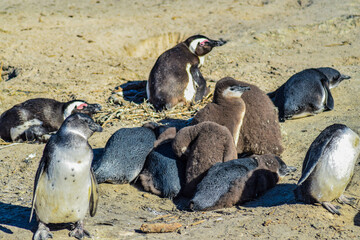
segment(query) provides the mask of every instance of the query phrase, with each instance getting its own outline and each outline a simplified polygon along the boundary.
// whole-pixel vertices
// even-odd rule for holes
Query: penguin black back
[[[206,86],[206,82],[199,69],[203,64],[205,55],[211,51],[213,47],[221,46],[227,42],[222,40],[216,41],[201,35],[190,36],[187,40],[162,53],[157,60],[150,73],[147,85],[147,94],[149,102],[154,105],[156,110],[168,109],[173,107],[179,103],[184,103],[201,100],[203,96],[207,94],[208,90]]]

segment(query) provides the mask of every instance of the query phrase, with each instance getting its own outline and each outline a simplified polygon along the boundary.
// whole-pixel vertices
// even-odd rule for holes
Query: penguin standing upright
[[[222,46],[227,42],[220,39],[219,41],[210,39],[202,35],[194,35],[170,49],[161,54],[157,60],[150,73],[149,79],[146,86],[147,96],[150,103],[153,104],[156,110],[169,109],[180,103],[184,103],[201,100],[208,92],[208,88],[206,86],[206,82],[199,69],[204,63],[204,56],[211,51],[213,47]]]
[[[37,218],[39,222],[38,228],[34,235],[34,240],[42,240],[52,238],[52,234],[46,225],[50,223],[76,223],[75,228],[68,234],[81,240],[85,235],[90,236],[89,232],[83,229],[83,220],[88,210],[90,210],[90,215],[94,216],[96,212],[98,199],[97,184],[91,167],[91,163],[93,158],[93,152],[88,142],[88,138],[95,132],[99,132],[103,129],[97,124],[87,115],[81,113],[77,113],[70,116],[66,119],[57,133],[52,136],[45,147],[35,178],[32,206],[30,221],[35,210]]]
[[[301,177],[294,192],[297,200],[307,203],[321,203],[326,209],[332,213],[340,215],[339,209],[330,202],[338,198],[340,202],[350,204],[352,203],[352,199],[347,197],[343,194],[354,172],[355,164],[360,154],[360,136],[344,124],[334,124],[324,129],[311,145],[305,157],[303,164]]]

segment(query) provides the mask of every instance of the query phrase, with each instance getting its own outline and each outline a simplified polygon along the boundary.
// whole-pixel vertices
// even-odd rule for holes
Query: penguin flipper
[[[302,175],[300,179],[297,184],[299,186],[308,178],[315,168],[319,161],[323,158],[324,152],[324,151],[331,142],[334,137],[333,135],[329,137],[326,133],[325,135],[319,135],[312,144],[309,149],[305,157],[302,170]],[[321,136],[320,138],[318,137]]]
[[[91,191],[89,203],[89,207],[90,215],[91,217],[95,216],[97,210],[98,200],[98,186],[94,173],[93,169],[92,168],[90,169],[91,175],[90,173],[91,179]]]
[[[325,106],[327,110],[332,110],[334,107],[334,100],[331,93],[329,86],[328,80],[322,80],[322,84],[325,92]]]
[[[206,95],[207,89],[206,85],[206,81],[202,75],[198,67],[197,66],[193,66],[190,68],[190,72],[195,83],[196,87],[195,102],[202,100],[202,98]]]
[[[332,110],[334,107],[334,100],[330,91],[329,87],[327,85],[326,89],[327,93],[327,97],[326,106],[329,110]]]
[[[44,170],[47,163],[47,159],[46,157],[42,157],[37,170],[35,177],[34,186],[33,195],[31,211],[29,222],[31,222],[35,206],[36,199],[37,193],[38,182],[41,177],[44,173]]]

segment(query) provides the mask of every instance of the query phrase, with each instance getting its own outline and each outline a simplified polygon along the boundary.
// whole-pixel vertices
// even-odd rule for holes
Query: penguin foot
[[[33,240],[45,240],[51,238],[53,238],[53,234],[51,233],[49,229],[44,223],[40,222],[39,223],[38,228],[33,237]]]
[[[332,213],[334,214],[341,215],[339,211],[339,209],[342,207],[338,206],[335,206],[329,202],[322,202],[322,204],[321,202],[322,206]]]
[[[344,195],[341,195],[338,199],[339,203],[343,204],[347,204],[351,206],[354,206],[355,205],[355,201],[356,199],[352,197],[348,197]]]
[[[91,234],[86,230],[85,231],[83,221],[77,221],[76,224],[75,228],[71,231],[69,233],[69,237],[74,237],[78,239],[83,239],[85,237],[91,238]]]

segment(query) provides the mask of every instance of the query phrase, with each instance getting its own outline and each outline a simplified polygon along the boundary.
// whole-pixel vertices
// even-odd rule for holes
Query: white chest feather
[[[92,155],[87,151],[82,150],[74,152],[70,154],[59,148],[55,153],[56,158],[52,159],[49,168],[49,175],[45,173],[43,174],[38,183],[35,207],[37,215],[43,223],[54,223],[75,222],[83,219],[88,211],[91,191],[91,186],[90,167]]]
[[[236,145],[237,147],[237,145],[239,138],[241,128],[243,121],[243,120],[245,113],[245,108],[244,111],[240,113],[240,120],[237,126],[236,127],[234,134],[235,147]]]
[[[330,201],[339,197],[343,193],[353,174],[355,163],[360,153],[359,137],[353,132],[350,129],[349,132],[343,135],[341,139],[336,144],[332,144],[333,148],[328,148],[326,149],[322,158],[316,167],[312,184],[312,192],[317,195],[318,200],[323,201]]]
[[[189,62],[186,66],[186,70],[188,77],[188,82],[184,92],[184,97],[187,102],[191,102],[192,101],[194,97],[196,92],[195,83],[193,79],[192,75],[190,71],[191,65]]]
[[[199,67],[203,66],[205,58],[205,56],[200,56],[198,57],[199,59],[199,63],[198,67],[201,68]]]
[[[17,141],[21,134],[22,134],[28,129],[33,126],[43,125],[43,122],[37,119],[33,119],[25,122],[21,125],[14,127],[10,129],[10,134],[12,141]]]

